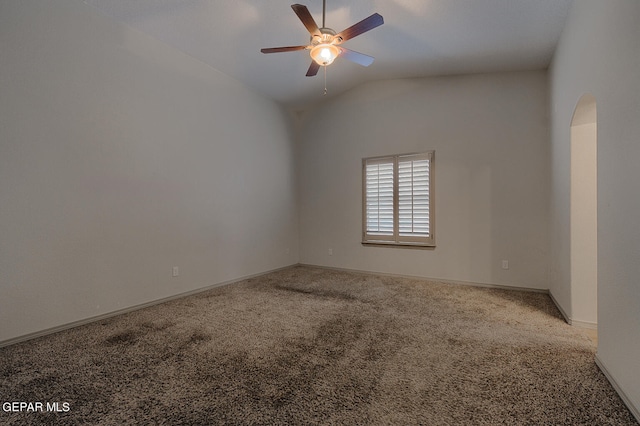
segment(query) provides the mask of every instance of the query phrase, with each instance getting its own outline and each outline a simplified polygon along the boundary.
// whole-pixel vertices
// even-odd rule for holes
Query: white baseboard
[[[554,296],[552,292],[548,290],[548,293],[554,303],[560,312],[566,322],[570,325],[581,328],[597,330],[597,322],[584,321],[572,319],[566,312]]]
[[[576,327],[587,329],[597,330],[597,323],[593,322],[583,321],[572,319],[570,319],[569,324]]]
[[[632,402],[624,390],[617,382],[610,373],[603,362],[599,357],[597,353],[595,357],[595,362],[610,383],[621,398],[636,420],[640,423],[640,407],[634,406]]]
[[[297,264],[295,264],[255,274],[253,274],[222,282],[217,283],[204,287],[163,298],[140,304],[95,316],[72,322],[35,332],[1,341],[0,342],[0,348],[52,334],[69,329],[99,321],[123,314],[177,299],[200,293],[214,288],[232,284],[237,282],[297,266]]]
[[[548,292],[548,293],[553,302],[560,312],[566,322],[570,325],[572,324],[571,318],[567,315],[563,308],[558,302],[551,291]]]
[[[459,281],[447,279],[429,277],[401,274],[388,273],[336,267],[300,263],[300,266],[354,273],[368,275],[376,275],[380,276],[404,278],[430,281],[448,284],[490,288],[499,289],[550,294],[549,293],[548,289],[543,289],[523,287],[504,285],[485,283],[463,281]]]

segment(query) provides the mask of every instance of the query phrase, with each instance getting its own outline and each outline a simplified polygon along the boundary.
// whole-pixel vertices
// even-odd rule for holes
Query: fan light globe
[[[335,45],[329,44],[319,44],[311,49],[310,55],[313,60],[318,64],[322,66],[326,66],[331,64],[340,53],[339,49]]]

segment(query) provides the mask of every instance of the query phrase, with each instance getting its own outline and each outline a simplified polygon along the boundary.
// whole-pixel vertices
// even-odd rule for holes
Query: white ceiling
[[[385,79],[500,71],[542,69],[548,66],[560,35],[572,0],[326,0],[326,25],[338,32],[376,12],[383,16],[385,24],[345,42],[343,46],[377,58],[371,66],[364,67],[340,58],[327,68],[328,96],[336,95],[366,81]],[[309,34],[291,8],[292,0],[84,0],[108,16],[178,49],[224,73],[233,77],[266,96],[289,107],[298,107],[323,100],[324,76],[322,68],[316,77],[304,77],[311,60],[307,51],[267,54],[260,53],[260,48],[309,44]],[[322,0],[296,0],[306,5],[318,24],[322,26]]]

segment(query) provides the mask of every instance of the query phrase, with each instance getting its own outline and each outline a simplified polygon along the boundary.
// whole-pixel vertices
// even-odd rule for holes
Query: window
[[[407,246],[435,247],[434,220],[433,173],[434,168],[434,150],[425,153],[387,156],[363,159],[363,244],[383,244]]]

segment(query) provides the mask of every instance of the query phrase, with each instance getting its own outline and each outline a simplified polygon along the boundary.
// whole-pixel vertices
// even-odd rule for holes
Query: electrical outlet
[[[178,266],[174,266],[172,269],[172,276],[175,277],[179,276],[179,268]]]
[[[502,260],[502,269],[506,270],[509,269],[509,264],[508,260]]]
[[[331,256],[333,255],[333,250],[334,249],[330,248],[328,250],[328,255]]]

